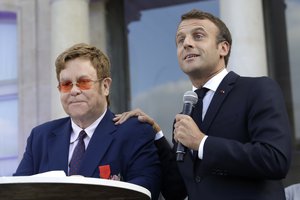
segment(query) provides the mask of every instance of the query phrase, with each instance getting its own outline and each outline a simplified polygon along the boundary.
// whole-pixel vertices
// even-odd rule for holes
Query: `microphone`
[[[186,91],[183,97],[183,107],[182,114],[191,116],[193,108],[195,104],[196,104],[198,100],[198,96],[195,92],[191,91]],[[177,144],[176,156],[176,160],[179,161],[183,161],[184,156],[186,152],[186,147],[179,142]]]

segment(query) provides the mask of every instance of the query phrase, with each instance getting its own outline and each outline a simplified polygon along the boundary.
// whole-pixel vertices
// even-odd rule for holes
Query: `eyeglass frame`
[[[103,80],[108,77],[104,77],[96,80],[94,80],[87,78],[80,78],[77,80],[73,82],[71,81],[66,81],[62,82],[60,81],[59,80],[58,85],[57,87],[59,91],[63,93],[67,93],[71,91],[74,85],[82,91],[83,90],[89,90],[92,86],[92,84],[89,88],[85,89],[81,88],[78,84],[78,81],[80,81],[80,79],[88,81],[88,83],[95,83]],[[70,89],[67,91],[63,92],[61,88],[61,84],[65,82],[69,82],[71,83],[70,85]],[[66,85],[65,87],[67,87]]]

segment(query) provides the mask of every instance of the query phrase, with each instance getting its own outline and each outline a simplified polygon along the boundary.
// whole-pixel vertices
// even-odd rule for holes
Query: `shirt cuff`
[[[206,134],[201,141],[199,146],[198,153],[198,157],[199,159],[203,159],[203,156],[204,144],[208,136]]]
[[[154,138],[155,141],[158,140],[164,136],[162,130],[160,131],[159,132],[155,134],[155,140]]]

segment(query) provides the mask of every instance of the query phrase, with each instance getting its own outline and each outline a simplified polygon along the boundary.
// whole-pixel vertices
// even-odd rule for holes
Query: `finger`
[[[116,114],[114,118],[113,117],[113,121],[117,121],[121,118],[121,114]]]
[[[180,122],[178,121],[182,120],[182,116],[178,114],[175,116],[175,122]]]
[[[180,124],[179,120],[178,122],[175,122],[174,125],[174,129],[178,129],[180,125]]]
[[[153,125],[154,122],[153,119],[152,119],[148,117],[143,115],[139,115],[138,117],[139,121],[143,122],[148,123],[151,125]]]
[[[146,117],[142,116],[138,116],[138,120],[141,122],[148,123],[148,121]]]
[[[156,123],[155,122],[152,126],[152,127],[156,133],[160,132],[161,130],[160,126]]]
[[[113,120],[115,121],[115,124],[121,124],[129,118],[128,112],[125,112],[121,114],[117,114],[116,116]]]
[[[139,114],[139,110],[137,109],[136,109],[135,110],[127,112],[126,112],[119,114],[115,115],[117,116],[113,119],[115,122],[115,124],[121,124],[127,120],[131,117],[137,116],[141,115]]]
[[[175,128],[174,131],[173,137],[176,142],[178,142],[178,138]]]
[[[120,125],[121,124],[127,120],[132,116],[127,112],[128,113],[123,113],[125,114],[121,116],[119,120]]]

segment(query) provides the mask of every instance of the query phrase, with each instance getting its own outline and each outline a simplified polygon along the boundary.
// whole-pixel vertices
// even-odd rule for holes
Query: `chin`
[[[196,73],[197,69],[197,67],[193,66],[187,66],[189,67],[185,67],[185,68],[181,70],[186,74],[188,75],[191,74]]]
[[[85,114],[81,113],[70,113],[69,116],[73,119],[79,119],[84,118]]]
[[[69,114],[73,119],[73,117],[76,118],[81,117],[86,115],[87,111],[84,109],[79,109],[77,106],[77,109],[72,108],[74,109],[69,109],[68,115]]]

